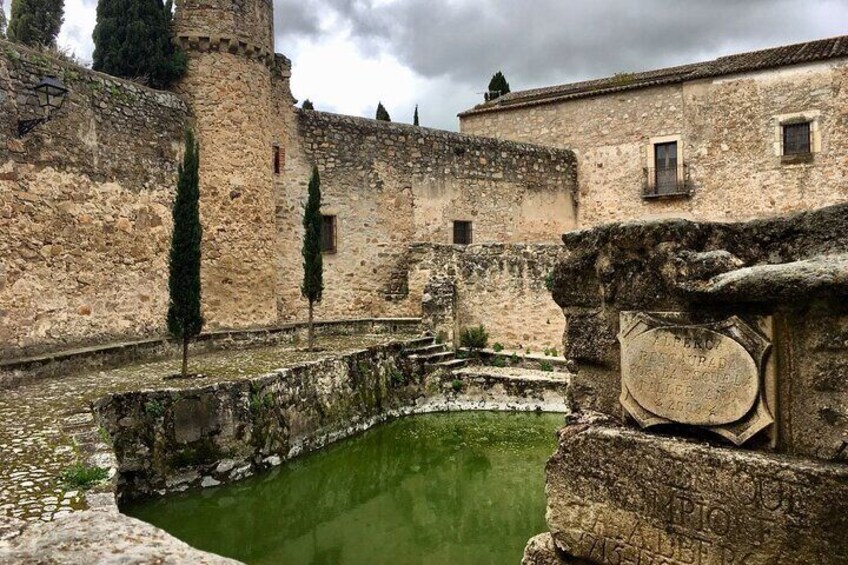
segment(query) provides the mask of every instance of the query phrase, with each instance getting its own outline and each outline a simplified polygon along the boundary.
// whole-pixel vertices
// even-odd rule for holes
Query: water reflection
[[[265,475],[233,485],[175,496],[126,508],[126,512],[161,527],[194,546],[251,563],[320,564],[427,564],[518,563],[526,539],[544,529],[543,467],[555,445],[554,431],[563,423],[560,415],[468,413],[419,416],[396,421],[331,447],[322,452],[297,459]]]

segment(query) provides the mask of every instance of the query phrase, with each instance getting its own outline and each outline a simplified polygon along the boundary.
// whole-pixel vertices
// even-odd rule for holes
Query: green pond
[[[295,459],[267,473],[233,484],[129,505],[122,511],[159,527],[198,548],[254,564],[309,565],[444,564],[519,564],[526,540],[545,529],[544,464],[555,448],[555,432],[562,424],[564,416],[555,414],[474,412],[415,416],[393,421],[316,453]]]

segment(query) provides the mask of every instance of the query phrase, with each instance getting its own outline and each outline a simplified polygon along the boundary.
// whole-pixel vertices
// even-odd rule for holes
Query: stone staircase
[[[467,366],[467,359],[458,359],[454,351],[450,349],[444,344],[437,343],[435,338],[431,336],[426,336],[408,342],[407,347],[406,354],[409,359],[415,362],[427,371],[437,369],[452,370]]]

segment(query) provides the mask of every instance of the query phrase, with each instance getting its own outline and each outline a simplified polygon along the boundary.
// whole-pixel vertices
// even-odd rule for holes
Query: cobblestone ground
[[[130,365],[106,371],[85,372],[42,381],[0,392],[0,515],[28,520],[51,520],[58,514],[86,508],[84,493],[66,484],[61,477],[63,471],[78,462],[78,447],[69,431],[93,422],[89,404],[107,393],[146,389],[197,387],[212,383],[243,379],[309,360],[316,360],[349,352],[367,346],[408,337],[396,335],[330,336],[319,338],[318,344],[325,351],[310,353],[299,351],[292,345],[214,352],[195,356],[190,359],[190,372],[208,375],[202,379],[164,381],[162,377],[179,372],[180,360],[168,360]]]

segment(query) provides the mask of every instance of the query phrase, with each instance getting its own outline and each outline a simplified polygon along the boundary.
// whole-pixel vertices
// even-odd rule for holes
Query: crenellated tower
[[[209,329],[270,325],[276,323],[275,206],[273,191],[272,72],[274,65],[273,0],[178,0],[175,21],[175,39],[189,55],[188,72],[177,88],[191,106],[200,147],[200,166],[201,218],[204,230],[202,276],[204,313]]]

